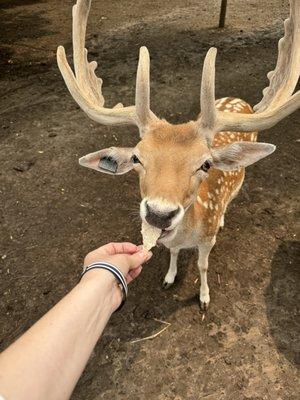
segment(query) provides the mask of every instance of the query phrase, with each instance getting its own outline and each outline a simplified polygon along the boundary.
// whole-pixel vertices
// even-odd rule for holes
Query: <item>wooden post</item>
[[[226,12],[227,4],[227,0],[222,0],[221,3],[220,15],[219,20],[219,28],[224,28],[225,24]]]

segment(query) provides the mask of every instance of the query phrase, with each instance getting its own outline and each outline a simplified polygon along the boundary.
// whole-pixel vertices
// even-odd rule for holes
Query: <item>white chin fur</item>
[[[157,242],[160,244],[163,244],[168,243],[174,239],[177,233],[177,228],[174,228],[170,234],[169,234],[165,237],[159,238]]]

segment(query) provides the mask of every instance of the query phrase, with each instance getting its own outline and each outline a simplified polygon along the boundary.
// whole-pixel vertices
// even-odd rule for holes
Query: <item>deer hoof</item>
[[[205,312],[206,311],[208,310],[209,304],[209,303],[204,302],[200,301],[200,309]]]
[[[165,281],[167,280],[164,280],[162,286],[163,289],[166,290],[170,288],[173,284],[173,282],[170,282],[172,283]]]
[[[200,307],[202,311],[207,311],[207,310],[209,306],[210,301],[210,297],[208,293],[206,294],[200,294],[199,298],[200,302]]]

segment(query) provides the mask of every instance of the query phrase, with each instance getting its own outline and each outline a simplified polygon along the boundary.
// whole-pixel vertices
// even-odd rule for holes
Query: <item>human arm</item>
[[[114,276],[110,272],[103,270],[93,270],[85,274],[80,282],[55,306],[14,343],[0,355],[0,394],[7,400],[64,400],[69,398],[83,370],[94,347],[111,315],[120,305],[122,298],[122,294]],[[112,263],[120,269],[128,282],[135,278],[141,271],[141,265],[151,257],[151,253],[139,251],[138,247],[129,243],[114,243],[103,247],[88,254],[85,260],[85,266],[99,260]]]

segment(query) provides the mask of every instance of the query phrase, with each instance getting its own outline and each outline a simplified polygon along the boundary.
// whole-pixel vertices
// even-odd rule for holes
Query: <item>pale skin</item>
[[[68,400],[74,388],[89,359],[91,353],[112,314],[119,306],[122,299],[122,294],[114,276],[110,272],[98,269],[87,272],[73,290],[69,293],[23,335],[0,355],[0,394],[7,400]],[[97,261],[106,261],[118,267],[126,278],[128,284],[141,273],[142,264],[149,260],[152,254],[131,243],[111,243],[93,251],[86,256],[84,264],[88,265]]]

